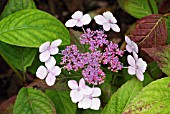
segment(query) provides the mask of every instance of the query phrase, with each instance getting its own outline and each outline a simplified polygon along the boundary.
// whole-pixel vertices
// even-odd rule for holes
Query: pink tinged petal
[[[49,46],[50,48],[50,42],[46,42],[44,43],[39,47],[39,51],[40,53],[45,51],[48,50]]]
[[[102,25],[108,21],[105,19],[106,18],[101,15],[98,15],[94,17],[95,22],[100,25]]]
[[[74,19],[78,19],[82,18],[83,14],[81,11],[76,11],[71,17]]]
[[[91,22],[91,18],[89,14],[85,14],[85,16],[84,14],[80,21],[84,24],[82,25],[87,25]]]
[[[136,52],[133,51],[133,56],[136,62],[138,60],[138,56]]]
[[[74,80],[69,80],[68,83],[69,88],[72,89],[78,89],[78,85],[76,81]]]
[[[55,58],[52,56],[45,62],[45,67],[46,65],[47,69],[51,69],[55,66],[56,62]]]
[[[104,12],[103,15],[106,19],[111,21],[113,23],[117,23],[117,20],[116,19],[110,11],[106,11],[108,12]]]
[[[93,89],[88,86],[83,86],[85,87],[81,88],[82,93],[85,95],[91,95],[93,91]]]
[[[65,23],[66,28],[67,27],[74,27],[76,25],[77,21],[78,20],[70,19]]]
[[[139,70],[137,70],[136,73],[137,78],[141,81],[145,80],[144,79],[144,76],[142,72]]]
[[[118,25],[116,24],[112,24],[110,25],[112,29],[112,30],[116,32],[120,32],[120,29]]]
[[[99,110],[101,103],[99,98],[93,98],[92,101],[90,108],[94,110]]]
[[[92,102],[90,98],[86,97],[84,97],[84,98],[81,102],[80,100],[81,105],[80,105],[83,109],[87,109],[90,108],[91,104],[91,102]],[[78,104],[78,106],[79,106],[79,105]]]
[[[46,78],[45,80],[48,86],[50,86],[54,85],[54,84],[56,80],[56,78],[53,74],[49,73]]]
[[[101,95],[101,89],[97,87],[92,88],[93,90],[93,92],[91,96],[93,97],[97,97]]]
[[[72,100],[72,102],[76,103],[82,100],[84,96],[83,95],[81,91],[73,90],[71,90],[70,95],[70,96]]]
[[[132,41],[130,39],[128,36],[125,36],[125,42],[130,45]]]
[[[136,66],[134,58],[130,55],[128,55],[127,58],[128,64],[131,66],[135,67]]]
[[[50,47],[50,51],[49,49],[51,55],[56,55],[59,51],[58,47]]]
[[[84,87],[85,85],[85,81],[82,77],[79,82],[79,87],[80,89]]]
[[[132,42],[133,49],[137,54],[138,52],[138,48],[137,44],[133,41]]]
[[[50,47],[58,47],[62,42],[62,40],[60,39],[58,39],[52,42]]]
[[[83,22],[80,20],[81,21],[77,21],[76,26],[78,27],[82,27],[83,26]]]
[[[109,31],[110,29],[110,23],[107,23],[107,22],[103,24],[103,28],[105,31]]]
[[[136,74],[136,68],[131,66],[129,66],[128,68],[128,72],[131,76],[132,75]]]
[[[136,63],[136,65],[137,65],[139,70],[143,73],[145,72],[147,65],[147,63],[145,61],[144,62],[142,58],[139,58]]]
[[[46,62],[50,57],[50,51],[47,50],[47,51],[42,52],[39,56],[40,61],[42,62]]]
[[[59,66],[55,66],[50,70],[50,74],[51,73],[55,76],[56,76],[60,75],[61,71],[61,68]]]
[[[47,75],[48,71],[47,70],[44,66],[41,65],[41,67],[40,65],[36,72],[36,76],[41,79],[44,79]]]
[[[131,46],[127,44],[126,46],[126,50],[130,53],[132,52],[132,47]]]

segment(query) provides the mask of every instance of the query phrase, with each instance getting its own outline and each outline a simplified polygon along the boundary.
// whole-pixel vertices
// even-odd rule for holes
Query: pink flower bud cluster
[[[83,75],[85,80],[90,84],[94,84],[95,85],[103,83],[106,76],[104,72],[102,71],[101,66],[102,64],[107,65],[108,65],[108,67],[111,71],[116,72],[119,70],[121,70],[123,68],[123,64],[119,61],[119,57],[123,56],[123,54],[124,52],[118,48],[118,45],[111,42],[106,39],[107,35],[103,33],[104,32],[99,30],[93,31],[92,31],[89,29],[87,29],[86,33],[82,34],[81,38],[80,43],[83,44],[89,45],[89,49],[92,52],[80,53],[76,45],[67,46],[65,50],[61,51],[63,55],[61,64],[64,65],[64,68],[70,71],[71,70],[78,71],[76,70],[82,69],[82,75]]]

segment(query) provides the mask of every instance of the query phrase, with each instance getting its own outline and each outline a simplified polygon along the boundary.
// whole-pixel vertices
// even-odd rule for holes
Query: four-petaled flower
[[[48,61],[45,62],[45,66],[41,65],[41,67],[40,65],[36,72],[36,76],[41,79],[44,79],[46,76],[45,82],[46,80],[47,85],[50,86],[54,85],[56,79],[56,75],[57,77],[61,72],[61,68],[57,66],[55,66],[56,62],[55,58],[53,56],[51,57],[50,57]]]
[[[88,95],[84,95],[83,101],[82,99],[78,104],[79,109],[80,108],[87,109],[89,108],[95,110],[99,110],[99,108],[101,104],[100,99],[96,97],[99,97],[101,94],[101,89],[97,87],[91,88],[92,91],[87,93],[89,94]]]
[[[79,81],[79,86],[78,83],[74,80],[70,80],[68,81],[68,85],[70,88],[71,89],[72,89],[70,93],[70,96],[72,100],[72,102],[76,103],[81,101],[84,97],[84,95],[87,95],[92,92],[92,91],[89,86],[85,85],[85,82],[83,78]]]
[[[134,58],[130,55],[128,55],[127,60],[130,66],[128,68],[128,73],[131,75],[135,75],[136,73],[137,78],[141,81],[145,80],[144,79],[144,77],[143,73],[145,72],[147,65],[148,64],[144,61],[143,60],[142,58],[138,58],[137,54],[136,53],[132,53],[134,54]]]
[[[126,48],[126,49],[129,53],[133,52],[138,53],[138,47],[136,43],[134,41],[130,40],[128,36],[125,36],[125,42],[127,43]]]
[[[73,18],[71,19],[69,19],[65,24],[66,27],[75,27],[73,26],[82,27],[84,25],[86,25],[90,23],[91,22],[91,18],[89,14],[82,15],[84,14],[80,11],[76,11],[71,17]]]
[[[109,31],[110,29],[110,27],[113,31],[118,32],[120,32],[120,28],[119,27],[116,23],[117,23],[117,20],[116,19],[110,11],[106,11],[108,12],[104,12],[103,15],[102,17],[102,15],[98,15],[94,17],[95,22],[100,25],[103,25],[103,29],[106,31]]]
[[[40,61],[42,62],[46,62],[50,57],[50,55],[54,55],[58,53],[59,51],[58,47],[62,42],[62,40],[60,39],[56,39],[58,40],[53,41],[50,46],[50,42],[46,42],[42,44],[39,48],[39,52],[41,53],[39,56]]]

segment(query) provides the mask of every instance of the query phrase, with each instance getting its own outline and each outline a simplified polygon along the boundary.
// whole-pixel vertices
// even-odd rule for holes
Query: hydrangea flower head
[[[78,107],[80,108],[87,109],[89,108],[95,110],[99,110],[99,108],[101,104],[100,99],[96,97],[99,97],[101,94],[101,89],[97,87],[91,88],[92,91],[88,93],[90,94],[88,95],[84,95],[84,98],[78,103]]]
[[[143,73],[145,72],[147,65],[148,64],[144,61],[143,60],[142,58],[138,58],[137,54],[135,52],[134,55],[135,53],[134,58],[130,55],[128,55],[127,60],[130,66],[128,68],[128,73],[131,75],[135,75],[136,73],[137,78],[141,81],[145,80],[144,79],[144,77]]]
[[[90,95],[88,94],[92,92],[92,90],[90,89],[91,88],[86,85],[85,86],[85,82],[83,78],[81,80],[80,78],[79,84],[74,80],[70,80],[68,81],[68,85],[70,88],[71,89],[72,89],[70,93],[70,96],[72,100],[72,102],[76,103],[80,101],[84,98],[84,95]]]
[[[39,52],[41,53],[39,56],[40,61],[42,62],[46,62],[50,57],[50,55],[54,55],[58,53],[59,51],[58,47],[62,42],[62,40],[60,39],[56,39],[58,40],[53,41],[50,46],[50,42],[46,42],[42,44],[39,48]]]
[[[125,36],[125,40],[127,44],[126,47],[126,49],[129,53],[134,52],[138,53],[138,47],[136,43],[134,41],[130,40],[131,39],[127,36]]]
[[[109,31],[111,29],[116,32],[120,32],[120,28],[119,27],[116,23],[117,23],[117,20],[116,19],[110,11],[106,11],[108,12],[104,12],[103,15],[98,15],[94,17],[95,22],[100,25],[102,25],[104,30],[107,31]]]
[[[73,26],[82,27],[84,25],[86,25],[90,23],[91,22],[91,18],[89,14],[82,15],[84,14],[80,11],[76,11],[71,17],[73,18],[71,19],[69,19],[65,24],[66,27],[75,27]]]
[[[46,82],[48,86],[50,86],[54,85],[56,79],[56,75],[57,77],[61,72],[61,68],[57,66],[55,66],[56,62],[55,58],[53,57],[49,57],[51,58],[47,61],[46,62],[44,67],[43,65],[39,66],[39,67],[36,72],[36,76],[40,79],[45,79]]]

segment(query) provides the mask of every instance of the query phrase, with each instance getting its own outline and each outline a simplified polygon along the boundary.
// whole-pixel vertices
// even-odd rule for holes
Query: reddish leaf
[[[170,45],[166,45],[168,46],[162,46],[150,48],[142,48],[142,51],[146,52],[150,57],[154,59],[154,61],[156,61],[163,72],[169,76],[170,76],[170,69],[169,71],[170,67]]]
[[[163,14],[168,13],[170,13],[170,1],[168,0],[163,0],[159,6],[159,13]]]
[[[150,15],[143,18],[137,21],[136,25],[134,29],[135,30],[130,33],[130,38],[134,41],[140,44],[138,45],[143,48],[150,48],[155,46],[159,46],[162,45],[162,46],[166,44],[167,34],[167,30],[164,17],[162,16],[164,15],[156,14],[152,14],[154,15]]]

